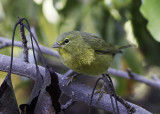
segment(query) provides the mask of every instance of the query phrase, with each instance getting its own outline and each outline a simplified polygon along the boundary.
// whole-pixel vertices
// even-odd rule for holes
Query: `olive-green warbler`
[[[66,32],[62,34],[56,39],[55,44],[51,47],[56,48],[58,48],[58,51],[60,55],[62,61],[66,66],[75,71],[81,74],[95,75],[106,74],[108,69],[110,66],[112,62],[114,57],[117,53],[121,53],[121,49],[134,46],[135,45],[120,46],[116,46],[109,43],[99,38],[99,37],[89,33],[77,31],[69,31],[71,32]]]

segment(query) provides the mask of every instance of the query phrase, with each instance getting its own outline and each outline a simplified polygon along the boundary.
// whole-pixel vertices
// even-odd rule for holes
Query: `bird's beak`
[[[51,47],[54,48],[60,48],[62,46],[58,43],[56,43]]]

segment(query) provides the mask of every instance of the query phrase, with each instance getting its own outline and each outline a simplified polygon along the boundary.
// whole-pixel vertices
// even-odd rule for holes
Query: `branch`
[[[77,82],[73,82],[68,86],[66,86],[67,80],[64,79],[63,75],[57,73],[57,76],[58,74],[61,89],[64,93],[65,94],[73,99],[73,100],[78,101],[84,102],[88,104],[89,104],[90,97],[91,91],[92,93],[92,88],[90,88],[83,84],[81,84]],[[17,58],[14,58],[13,61],[13,66],[12,73],[16,74],[21,76],[22,75],[26,77],[30,78],[34,80],[36,79],[36,72],[35,65],[33,64],[28,64]],[[112,108],[109,95],[105,94],[104,94],[102,98],[100,99],[98,103],[96,103],[98,96],[99,95],[95,95],[92,101],[92,106],[93,106],[100,109],[107,111],[112,112]],[[9,56],[1,55],[0,53],[0,71],[5,71],[7,72],[9,68],[10,58]],[[151,114],[148,111],[134,104],[127,102],[136,108],[136,113],[139,114]],[[121,113],[127,113],[127,110],[119,103],[118,102],[119,108]],[[44,76],[45,72],[45,70],[43,67],[39,66],[40,71],[43,76]]]
[[[109,68],[108,73],[109,71],[109,74],[119,77],[121,77],[129,79],[138,81],[146,84],[153,87],[160,89],[160,79],[159,81],[155,75],[154,77],[153,75],[153,79],[149,79],[144,77],[146,76],[139,75],[135,73],[129,72],[131,73],[126,72],[126,71],[117,70],[115,69]],[[40,46],[42,53],[43,53],[54,56],[58,58],[59,58],[59,53],[58,55],[57,51],[54,50],[41,45]],[[11,46],[11,40],[6,38],[0,37],[0,43],[1,41],[0,48],[0,49],[5,47],[7,46]],[[22,45],[20,41],[15,41],[15,46],[22,47]],[[32,49],[32,47],[29,43],[27,48]],[[38,51],[37,47],[35,47],[35,50]],[[131,78],[130,74],[133,76]],[[155,78],[156,77],[156,80]]]
[[[23,27],[22,22],[20,22],[19,26],[20,24],[20,29],[19,27],[20,31],[20,32],[22,40],[22,44],[23,50],[24,60],[25,62],[29,62],[28,59],[28,51],[27,42],[28,42],[25,35],[24,26]],[[19,20],[20,20],[19,16],[18,19]]]
[[[56,57],[59,58],[58,52],[56,51],[41,45],[39,45],[42,52],[45,54],[51,55]],[[11,40],[3,37],[0,37],[0,43],[1,41],[0,48],[0,49],[8,46],[11,46],[12,44]],[[22,47],[22,45],[21,41],[14,41],[14,45],[18,47]],[[32,49],[32,48],[31,44],[27,44],[28,48],[31,49]],[[38,51],[38,49],[35,45],[35,50]]]
[[[117,70],[115,69],[109,68],[108,73],[109,71],[109,74],[119,77],[121,77],[129,79],[138,81],[146,84],[153,87],[160,89],[160,80],[156,78],[159,78],[155,76],[153,76],[153,79],[149,79],[144,77],[146,76],[139,75],[135,73],[129,72],[131,73],[126,72],[126,71]],[[57,51],[54,50],[41,45],[40,44],[40,48],[42,52],[43,53],[54,56],[58,58],[59,58],[59,53],[58,55]],[[0,43],[1,41],[0,48],[0,49],[5,47],[7,46],[11,46],[11,40],[6,38],[0,37]],[[22,47],[22,45],[20,41],[15,41],[14,45],[20,47]],[[29,43],[27,48],[32,49],[32,47]],[[37,47],[35,47],[35,50],[38,51]],[[130,74],[133,76],[131,78]]]
[[[146,84],[153,87],[160,89],[160,82],[157,78],[157,81],[156,79],[152,80],[154,79],[149,79],[144,76],[136,74],[137,73],[130,72],[132,76],[132,78],[128,72],[114,69],[110,68],[109,67],[108,73],[109,71],[109,74],[119,77],[123,77],[124,78],[138,81]],[[155,76],[154,77],[155,79]]]

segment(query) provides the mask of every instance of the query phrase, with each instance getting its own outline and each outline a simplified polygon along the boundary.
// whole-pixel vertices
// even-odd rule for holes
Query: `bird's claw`
[[[76,76],[74,75],[72,76],[68,76],[67,75],[66,80],[68,80],[67,85],[70,85],[70,83],[76,80]]]

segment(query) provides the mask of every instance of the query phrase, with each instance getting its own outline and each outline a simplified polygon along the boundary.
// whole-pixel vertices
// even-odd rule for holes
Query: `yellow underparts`
[[[75,55],[69,53],[62,49],[59,49],[59,52],[61,56],[61,58],[64,64],[71,69],[77,72],[82,74],[95,75],[100,75],[104,73],[107,73],[107,71],[109,67],[113,60],[113,55],[107,54],[105,54],[95,53],[94,50],[90,49],[87,49],[82,51],[78,51],[78,52],[82,52],[83,53],[78,53]]]

